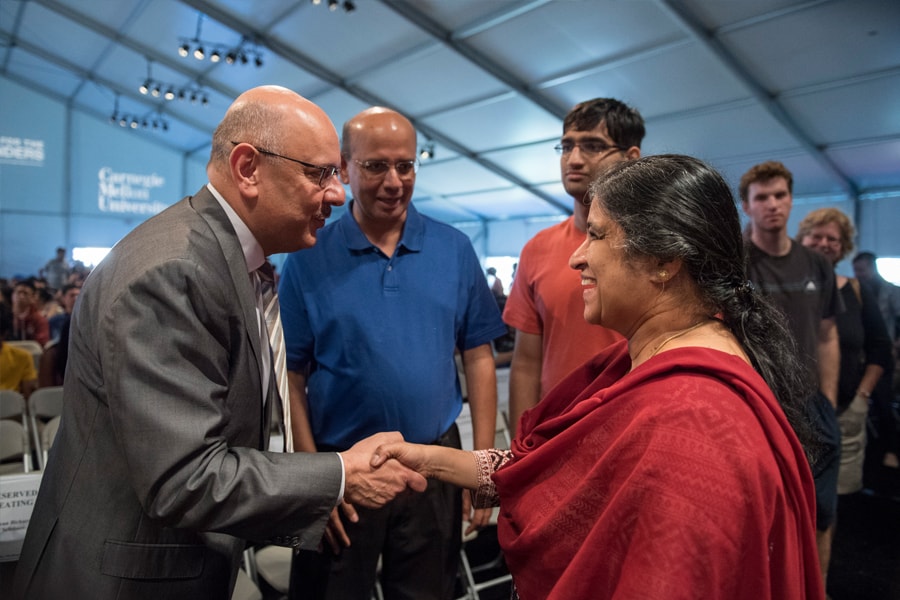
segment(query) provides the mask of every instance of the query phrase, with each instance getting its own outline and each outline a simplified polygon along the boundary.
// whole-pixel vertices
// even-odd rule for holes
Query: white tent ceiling
[[[168,121],[169,130],[134,130],[182,152],[206,157],[210,135],[233,98],[247,88],[270,82],[290,87],[322,106],[338,127],[359,110],[374,104],[392,106],[410,117],[419,129],[420,143],[435,142],[435,159],[425,162],[419,173],[415,200],[421,211],[451,222],[557,216],[572,209],[559,181],[558,161],[552,147],[561,133],[561,118],[574,103],[600,95],[620,98],[640,110],[648,124],[644,153],[677,152],[695,155],[714,164],[734,183],[749,166],[766,159],[780,159],[794,171],[796,195],[834,196],[856,202],[863,193],[900,192],[900,3],[896,0],[637,0],[352,0],[353,12],[305,0],[3,0],[0,4],[0,74],[106,120],[113,111]],[[178,45],[194,38],[226,48],[242,47],[249,57],[248,65],[179,57]],[[210,104],[155,98],[137,91],[150,72],[154,80],[206,94]],[[253,65],[258,49],[263,66]]]

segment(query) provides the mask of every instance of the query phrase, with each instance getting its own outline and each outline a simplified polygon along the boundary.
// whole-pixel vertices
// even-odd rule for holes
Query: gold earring
[[[657,274],[659,279],[665,282],[668,278],[668,274],[667,270],[663,269],[660,269]]]

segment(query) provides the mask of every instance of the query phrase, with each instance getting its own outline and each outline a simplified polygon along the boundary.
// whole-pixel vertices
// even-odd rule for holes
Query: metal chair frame
[[[0,390],[0,419],[7,419],[11,420],[20,419],[20,423],[24,431],[25,438],[23,442],[23,466],[25,474],[33,470],[33,459],[30,439],[30,432],[27,408],[27,404],[24,397],[18,392],[13,390]]]
[[[46,422],[57,416],[61,416],[63,407],[63,386],[43,387],[34,391],[28,399],[28,412],[32,439],[38,460],[38,468],[42,470],[46,467],[46,463],[49,447],[42,442],[42,429],[46,426]]]

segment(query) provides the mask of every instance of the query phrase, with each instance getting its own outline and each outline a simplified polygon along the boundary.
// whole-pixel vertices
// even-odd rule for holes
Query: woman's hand
[[[377,446],[370,463],[373,468],[377,468],[390,459],[395,459],[405,466],[417,472],[426,478],[434,476],[428,467],[428,453],[432,446],[402,442],[392,442]]]

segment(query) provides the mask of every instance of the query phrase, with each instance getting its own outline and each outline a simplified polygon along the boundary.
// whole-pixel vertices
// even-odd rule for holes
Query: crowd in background
[[[788,575],[772,571],[768,559],[756,565],[776,586],[793,580],[794,571],[803,571],[807,580],[795,593],[815,593],[827,585],[828,557],[835,520],[836,495],[855,493],[864,487],[861,463],[867,447],[866,428],[874,434],[872,446],[884,467],[897,469],[896,385],[892,386],[900,334],[900,290],[879,276],[871,253],[860,253],[853,262],[857,279],[836,275],[833,267],[853,250],[855,230],[847,217],[832,208],[807,215],[794,239],[785,232],[791,207],[792,175],[779,163],[764,163],[751,169],[742,181],[740,204],[751,223],[744,240],[739,235],[738,221],[727,185],[712,169],[689,157],[663,156],[640,159],[640,142],[645,132],[638,112],[616,101],[598,99],[576,106],[567,118],[558,150],[563,181],[574,202],[573,216],[536,237],[522,250],[522,267],[507,294],[494,269],[488,269],[484,283],[473,250],[461,234],[418,214],[410,203],[416,171],[414,128],[403,116],[385,109],[369,109],[345,125],[341,169],[330,156],[328,166],[319,166],[267,150],[236,137],[222,137],[214,147],[214,159],[219,158],[221,172],[210,171],[219,178],[209,189],[225,188],[239,175],[228,170],[226,158],[236,157],[257,168],[277,159],[299,163],[315,174],[304,173],[301,183],[329,200],[304,206],[314,216],[302,215],[311,223],[304,250],[289,258],[280,290],[284,338],[265,337],[260,344],[271,343],[272,355],[262,352],[264,408],[271,411],[271,400],[281,397],[284,407],[286,439],[297,439],[298,449],[313,452],[350,452],[375,432],[401,428],[392,421],[382,424],[383,410],[403,392],[411,398],[398,405],[399,423],[412,423],[404,438],[437,448],[459,448],[461,444],[453,420],[459,404],[449,361],[442,354],[447,347],[459,349],[470,385],[468,400],[472,408],[496,406],[494,369],[483,370],[493,354],[493,367],[511,366],[510,385],[511,429],[524,426],[503,461],[519,460],[518,464],[505,462],[491,466],[501,473],[500,466],[510,464],[497,481],[511,477],[528,461],[530,434],[550,442],[557,434],[566,444],[547,444],[537,456],[557,458],[575,472],[564,474],[559,490],[590,479],[584,475],[594,468],[611,469],[602,479],[601,488],[621,475],[614,470],[629,461],[591,455],[610,440],[601,439],[589,449],[559,459],[577,445],[578,437],[598,434],[617,419],[623,419],[621,451],[628,453],[647,440],[665,440],[660,421],[673,418],[668,410],[690,395],[668,389],[634,396],[648,401],[646,409],[666,416],[644,422],[642,415],[630,416],[629,407],[609,409],[606,393],[621,381],[642,386],[632,375],[644,361],[656,368],[666,364],[663,354],[673,351],[699,352],[696,369],[706,368],[703,351],[714,350],[721,363],[721,372],[749,382],[748,387],[759,387],[747,402],[772,417],[761,428],[778,432],[776,448],[764,451],[751,444],[758,454],[749,457],[747,464],[776,481],[783,477],[790,501],[782,534],[788,540],[790,527],[807,528],[798,547],[786,543],[782,551]],[[56,255],[33,276],[2,280],[2,326],[0,330],[2,387],[21,391],[26,397],[38,386],[62,385],[66,368],[70,319],[88,270],[68,262],[65,248],[58,248]],[[414,515],[423,522],[448,521],[446,550],[434,553],[448,555],[454,565],[460,542],[457,521],[471,511],[473,521],[490,514],[486,505],[471,507],[465,494],[460,507],[456,486],[473,487],[452,477],[445,480],[452,488],[422,494],[421,498],[446,498],[452,518],[437,520],[418,498],[393,503],[392,508],[370,507],[371,512],[360,512],[373,527],[364,531],[357,524],[356,511],[325,505],[331,516],[319,518],[335,553],[323,564],[321,552],[310,548],[310,558],[298,553],[293,572],[294,592],[314,580],[330,590],[333,597],[350,597],[339,587],[352,583],[361,598],[369,594],[375,575],[377,558],[390,556],[385,540],[400,539],[411,555],[425,555],[411,544],[424,544],[433,536],[420,526],[408,539],[383,534],[395,526],[392,515],[401,504],[405,514]],[[833,448],[827,476],[821,447],[806,444],[801,425],[809,415],[793,414],[790,405],[783,407],[787,421],[772,401],[809,391],[782,372],[793,363],[771,359],[772,348],[760,343],[763,320],[770,318],[769,300],[790,316],[790,334],[770,338],[770,346],[800,360],[796,366],[818,387],[808,404],[818,404],[819,413],[810,417],[817,426],[830,419]],[[608,550],[602,558],[612,572],[604,581],[611,581],[630,572],[626,564],[631,538],[621,549],[621,571],[607,542],[618,532],[619,523],[605,523],[609,511],[653,519],[660,515],[659,530],[666,523],[653,502],[608,503],[601,498],[594,507],[598,538]],[[716,272],[706,271],[711,261],[702,259],[711,248],[726,246],[710,242],[718,231],[696,233],[701,229],[693,220],[701,208],[717,214],[735,230],[724,236],[731,248],[727,257],[720,260]],[[733,487],[736,496],[750,498],[726,448],[730,443],[722,432],[708,434],[708,443],[721,445],[715,456],[684,455],[684,476],[693,475],[693,461],[710,459],[736,480],[724,485]],[[389,558],[382,564],[381,581],[390,581],[392,572],[397,575],[394,587],[398,590],[410,585],[421,590],[426,584],[409,575],[412,570],[423,580],[447,579],[437,587],[452,591],[456,569],[448,568],[436,576],[422,569],[393,569]],[[564,579],[571,560],[559,558],[553,568],[560,572],[549,579],[541,575],[552,563],[533,565],[529,561],[540,553],[528,551],[528,568],[513,574],[522,590],[541,589],[549,582]],[[395,296],[404,290],[408,310],[399,312],[389,328],[411,330],[386,351],[384,332],[388,310],[375,310],[376,303]],[[256,226],[260,231],[247,230],[262,243],[280,237],[269,235],[274,229],[267,212],[233,215],[226,211],[227,217]],[[695,434],[696,418],[710,416],[704,408],[710,394],[699,393],[696,406],[689,403],[675,429],[682,435]],[[695,535],[689,543],[674,535],[671,546],[690,563],[691,552],[678,552],[679,544],[700,548],[709,541],[698,519],[673,524]],[[461,248],[412,269],[409,256],[425,256],[420,240],[426,233],[442,241],[438,248]],[[491,461],[494,410],[479,410],[483,424],[475,429],[485,441],[475,439],[476,450],[487,453],[482,460]],[[671,251],[655,238],[665,223],[683,237],[698,236],[690,250]],[[324,273],[314,273],[317,256],[327,251],[330,259],[345,254],[346,268],[339,273],[354,273],[353,281],[341,282],[328,265]],[[287,345],[288,390],[265,383],[277,369],[276,342]],[[553,493],[535,489],[532,471],[505,496],[517,501],[520,497],[543,500]],[[331,206],[343,204],[343,189],[334,184],[339,174],[355,196],[345,217],[324,227]],[[32,367],[5,341],[34,341],[42,351],[39,369]],[[391,366],[404,351],[424,364],[397,374],[396,385],[383,385]],[[567,537],[573,556],[585,561],[584,573],[594,572],[595,553],[584,554],[581,549],[595,547],[596,540],[585,539],[583,544]],[[217,215],[220,206],[242,207],[244,188],[235,187],[225,200],[211,193],[207,199]],[[251,277],[259,322],[268,321],[262,274]],[[432,398],[439,430],[426,432],[418,401],[423,397]],[[415,334],[428,326],[433,331],[446,319],[445,343],[436,351],[426,345],[432,338]],[[446,406],[437,406],[437,393],[409,393],[409,385],[424,382],[446,393]],[[456,290],[471,290],[471,297],[459,298],[456,315],[437,313]],[[543,516],[535,503],[518,505],[517,525]],[[264,257],[285,247],[261,247],[243,257],[249,268],[252,258],[265,265]],[[329,281],[338,292],[353,284],[354,294],[334,294],[341,302],[331,301],[331,295],[321,293],[321,281]],[[603,180],[598,174],[608,170],[624,182],[621,189],[591,183]],[[355,323],[355,346],[330,343],[348,329],[348,323]],[[669,189],[669,181],[675,177],[685,177],[685,186],[700,186],[692,194]],[[655,176],[659,193],[630,192],[633,183],[652,181]],[[642,318],[660,306],[659,299],[666,298],[665,309],[649,329]],[[647,556],[666,547],[651,535],[640,552]],[[246,351],[238,345],[220,358],[224,366],[245,355]],[[649,232],[639,225],[649,212],[659,215],[660,225]],[[194,360],[206,363],[208,357],[198,357],[192,344],[185,344],[184,367]],[[689,565],[674,578],[660,571],[660,582],[677,587],[683,574],[692,572]],[[103,285],[103,266],[89,284],[82,303],[91,304],[91,285]],[[758,425],[744,415],[734,423],[756,436]],[[667,209],[685,204],[685,223],[675,222]],[[434,278],[429,285],[402,287],[409,273],[418,273],[414,281]],[[645,425],[649,435],[632,439],[628,424]],[[810,513],[814,480],[817,539],[813,538]],[[631,573],[634,586],[644,586],[647,566]],[[369,276],[365,287],[350,265],[363,264]],[[222,529],[243,538],[242,525],[225,522]],[[770,469],[771,454],[787,460],[788,468]],[[592,422],[571,409],[581,403],[594,414]],[[428,322],[417,326],[416,321],[433,304],[435,316]],[[343,576],[344,572],[368,572],[362,584]],[[144,390],[172,399],[162,383]],[[170,272],[173,292],[185,280],[181,273]],[[681,501],[684,486],[672,484],[667,491]],[[200,315],[191,315],[190,324],[199,328],[209,326]],[[352,405],[335,411],[335,398],[352,399]],[[731,390],[720,406],[740,406]],[[436,380],[434,364],[442,364],[449,375]],[[601,495],[590,485],[585,496],[591,503]],[[555,304],[562,308],[551,318],[541,310]],[[671,404],[655,402],[664,391],[673,395]],[[565,521],[569,502],[559,501],[560,519]],[[579,589],[584,582],[574,577],[565,592]],[[159,382],[175,379],[162,367],[158,372]],[[428,294],[439,284],[451,285],[443,294]],[[160,347],[160,364],[168,365],[168,349]],[[712,580],[690,579],[690,586],[712,585]],[[368,415],[355,412],[366,400],[371,404]],[[736,510],[732,524],[743,523],[743,508]],[[642,294],[628,297],[637,281],[641,281]],[[567,422],[559,431],[547,431],[547,424]],[[639,201],[658,198],[660,206],[643,206]],[[286,246],[296,245],[291,233],[283,231]],[[632,493],[645,488],[631,483],[621,486]],[[285,186],[280,182],[264,191],[281,193]],[[386,203],[383,191],[394,190],[397,197]],[[214,517],[223,515],[216,505],[206,507]],[[337,147],[328,130],[329,148],[335,156]],[[816,553],[822,564],[811,567],[809,558]],[[803,448],[797,444],[788,426],[795,427]],[[636,337],[631,321],[646,329]],[[757,319],[754,332],[746,324],[749,317]],[[470,331],[460,326],[461,322],[480,325]],[[772,318],[770,333],[778,328],[779,318]],[[540,262],[555,251],[556,262]],[[246,296],[252,297],[246,281],[241,281]],[[579,522],[573,533],[589,531]],[[692,386],[696,373],[683,375]],[[816,432],[820,442],[825,438],[824,427]],[[160,417],[156,427],[172,426]],[[645,465],[646,456],[639,456],[634,464]],[[155,301],[177,304],[177,297]],[[765,381],[755,379],[754,370],[764,374]],[[233,447],[245,447],[244,440],[234,440]],[[672,457],[659,454],[660,466]],[[188,440],[199,447],[208,439]],[[799,342],[799,349],[792,349],[790,337]],[[755,532],[740,531],[749,541]],[[372,402],[380,392],[388,399]],[[807,471],[805,461],[810,459],[812,478]],[[201,521],[195,528],[204,532],[206,524]],[[454,255],[460,264],[448,268]],[[727,580],[736,583],[729,566]],[[602,241],[614,236],[621,244]],[[123,401],[118,409],[134,409]],[[371,421],[374,425],[363,429],[359,424]],[[784,266],[789,259],[802,266]],[[174,322],[172,336],[177,336],[178,322]],[[360,557],[350,561],[350,555],[358,550]],[[831,492],[820,495],[820,487],[827,487]],[[135,277],[143,277],[143,270],[137,267]],[[739,358],[739,369],[728,356]],[[380,368],[370,368],[380,360],[385,362]],[[411,340],[422,345],[410,350]],[[220,299],[223,306],[236,299]],[[406,465],[421,473],[420,465]],[[137,513],[144,509],[137,505],[130,507]],[[340,394],[329,391],[340,384]],[[271,169],[281,178],[284,170]],[[351,370],[341,377],[339,368]],[[446,268],[439,272],[433,266],[438,264]],[[633,242],[638,251],[623,244]],[[689,306],[694,312],[686,313],[682,307]],[[741,269],[749,259],[749,271]],[[351,361],[343,353],[353,351]],[[107,266],[107,271],[126,272]],[[671,476],[674,468],[662,469]],[[723,394],[717,387],[709,393]],[[280,210],[285,203],[272,203]],[[716,194],[703,195],[707,188]],[[71,438],[68,447],[78,446]],[[350,537],[357,543],[351,550]],[[240,227],[228,232],[240,234]],[[537,472],[544,472],[539,460]],[[610,361],[601,365],[597,358]],[[395,307],[392,299],[385,306]],[[726,561],[726,550],[719,558]]]
[[[836,280],[846,312],[837,319],[841,352],[841,376],[837,412],[842,432],[842,469],[838,489],[842,495],[863,490],[863,461],[867,452],[875,455],[868,460],[895,470],[898,466],[898,441],[896,397],[900,389],[900,320],[900,289],[879,275],[874,254],[870,252],[851,254],[857,244],[855,227],[847,216],[836,208],[813,210],[802,219],[795,238],[798,243],[822,254],[834,266],[851,255],[855,278],[837,275]],[[67,260],[65,248],[58,247],[55,255],[35,275],[0,278],[0,389],[18,390],[26,399],[37,387],[63,385],[68,347],[69,321],[82,285],[90,270],[80,263]],[[492,342],[496,367],[509,367],[517,331],[508,326],[508,333]],[[508,295],[494,268],[487,268],[487,282],[502,313]],[[38,366],[29,353],[3,341],[35,341],[44,350]]]
[[[82,285],[91,270],[79,262],[70,263],[66,256],[66,248],[58,247],[54,257],[34,275],[0,278],[0,389],[17,390],[26,398],[37,388],[62,385],[67,358],[70,319]],[[30,351],[21,345],[4,342],[35,342]],[[36,365],[33,357],[36,352],[40,357]]]

